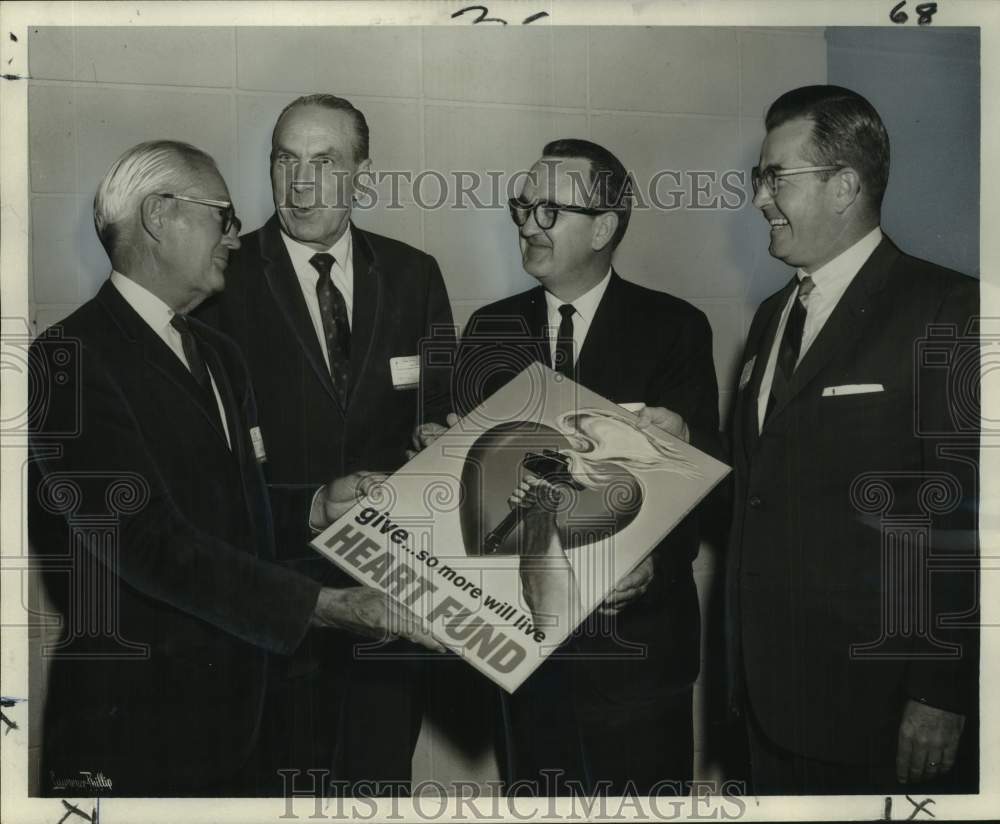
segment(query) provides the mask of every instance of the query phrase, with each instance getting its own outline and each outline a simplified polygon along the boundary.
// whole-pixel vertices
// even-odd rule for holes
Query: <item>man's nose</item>
[[[295,161],[287,172],[289,184],[297,190],[301,190],[314,186],[317,178],[315,164],[301,161]]]
[[[535,217],[535,211],[530,211],[526,220],[519,230],[522,237],[531,237],[541,233],[544,231],[539,227]]]
[[[757,191],[755,192],[751,202],[757,208],[762,210],[773,202],[773,198],[766,184],[761,183]]]
[[[236,227],[232,226],[222,237],[222,245],[231,250],[235,250],[240,248],[241,242],[238,236]]]

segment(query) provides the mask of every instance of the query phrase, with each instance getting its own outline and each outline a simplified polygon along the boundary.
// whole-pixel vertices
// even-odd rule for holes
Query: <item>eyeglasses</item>
[[[236,215],[232,202],[198,198],[169,193],[157,193],[157,196],[208,206],[218,209],[221,217],[221,231],[224,236],[228,234],[231,228],[235,227],[235,231],[238,236],[243,224]]]
[[[767,167],[762,170],[755,165],[751,171],[751,182],[755,197],[763,183],[772,197],[777,194],[777,178],[801,174],[829,171],[836,171],[846,167],[842,165],[822,165],[816,166],[799,167],[788,169],[776,169],[772,167]]]
[[[568,212],[594,216],[610,211],[610,209],[599,209],[556,203],[549,201],[538,201],[534,203],[529,203],[515,197],[508,200],[508,206],[513,220],[518,227],[524,226],[529,216],[533,215],[536,223],[540,229],[546,230],[553,227],[560,212]]]

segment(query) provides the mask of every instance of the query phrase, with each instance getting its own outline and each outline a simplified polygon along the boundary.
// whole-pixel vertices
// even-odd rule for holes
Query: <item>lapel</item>
[[[371,350],[382,312],[382,300],[383,292],[382,275],[373,248],[365,233],[351,224],[352,238],[353,293],[350,368],[351,392],[348,403],[353,396],[353,389],[362,385],[362,376],[368,368]]]
[[[196,330],[202,344],[201,349],[214,379],[221,399],[233,453],[237,458],[241,467],[245,467],[248,458],[244,428],[242,417],[239,413],[240,401],[231,382],[229,373],[218,350],[211,340],[213,331],[194,317],[188,320]]]
[[[765,427],[769,427],[780,414],[813,380],[822,369],[842,350],[845,340],[858,339],[872,321],[874,296],[883,289],[893,264],[900,253],[886,236],[859,271],[844,293],[841,299],[795,370],[789,383],[787,396],[776,403],[771,415],[765,423]]]
[[[174,385],[182,396],[195,407],[224,443],[225,435],[217,418],[206,404],[205,394],[190,372],[167,345],[132,308],[108,279],[100,289],[96,298],[112,316],[127,339],[140,347],[143,359],[149,368],[160,374]],[[210,399],[214,405],[214,397]]]
[[[742,392],[742,409],[741,430],[746,456],[751,455],[759,437],[758,410],[758,399],[763,378],[776,336],[782,311],[797,283],[797,277],[793,276],[786,286],[769,300],[770,305],[766,311],[768,315],[762,319],[763,332],[755,347],[751,340],[747,350],[755,360],[749,382]]]
[[[257,422],[243,412],[243,404],[230,378],[231,373],[226,367],[218,348],[209,341],[203,348],[221,398],[229,433],[232,452],[240,467],[241,491],[245,507],[250,519],[256,524],[255,534],[259,545],[258,554],[269,554],[268,542],[265,538],[270,528],[267,508],[259,504],[259,493],[264,483],[255,456],[251,454],[248,427]],[[217,334],[211,328],[192,318],[192,324],[196,325],[203,341]],[[257,495],[253,487],[257,484]]]
[[[523,316],[528,325],[531,336],[543,344],[539,347],[542,357],[541,362],[552,369],[552,358],[547,328],[548,320],[548,311],[544,288],[539,286],[527,291]]]
[[[606,290],[597,307],[577,360],[577,382],[613,400],[613,388],[616,384],[615,376],[622,371],[622,364],[614,357],[608,355],[616,350],[616,341],[621,332],[622,324],[629,321],[622,309],[622,296],[623,281],[613,268],[611,277]]]
[[[337,403],[337,398],[327,366],[295,272],[280,233],[277,215],[273,215],[260,232],[260,255],[265,280],[281,313],[302,350],[303,355],[327,393]]]

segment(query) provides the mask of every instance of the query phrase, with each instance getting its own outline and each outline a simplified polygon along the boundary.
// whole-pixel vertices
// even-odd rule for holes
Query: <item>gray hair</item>
[[[158,140],[141,143],[126,151],[109,169],[99,185],[94,202],[94,220],[97,233],[107,253],[112,256],[117,233],[114,226],[136,212],[143,198],[150,194],[170,190],[179,185],[186,185],[194,169],[203,164],[217,170],[217,165],[211,156],[190,144],[171,140]]]

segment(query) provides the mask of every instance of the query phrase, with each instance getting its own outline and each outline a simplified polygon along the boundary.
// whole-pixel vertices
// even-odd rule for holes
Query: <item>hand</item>
[[[636,427],[642,429],[654,426],[686,442],[690,442],[690,432],[686,423],[682,416],[672,411],[662,407],[652,407],[644,406],[637,412]]]
[[[310,518],[310,526],[314,529],[321,530],[325,529],[345,514],[374,487],[388,479],[387,474],[365,471],[360,471],[335,479],[322,488],[314,498]]]
[[[599,607],[602,613],[612,615],[616,614],[644,593],[653,579],[654,571],[654,563],[651,556],[647,556],[638,566],[622,579]]]
[[[905,705],[899,731],[896,765],[897,779],[902,783],[914,783],[939,777],[949,772],[953,767],[958,746],[965,722],[965,716],[924,704],[910,699]]]
[[[568,624],[581,615],[582,609],[574,572],[562,544],[556,520],[556,512],[561,494],[558,488],[534,476],[526,476],[509,499],[511,507],[524,507],[522,549],[519,565],[519,575],[526,604],[531,611],[536,626],[552,626],[573,628]]]
[[[406,457],[409,461],[422,450],[429,446],[458,422],[458,416],[454,413],[448,413],[446,421],[447,427],[434,422],[423,423],[415,427],[411,439],[412,448],[406,450]]]
[[[434,651],[445,652],[446,648],[421,626],[419,619],[409,610],[384,593],[367,586],[345,588],[325,588],[320,591],[312,621],[314,625],[342,630],[378,639],[400,637]]]

